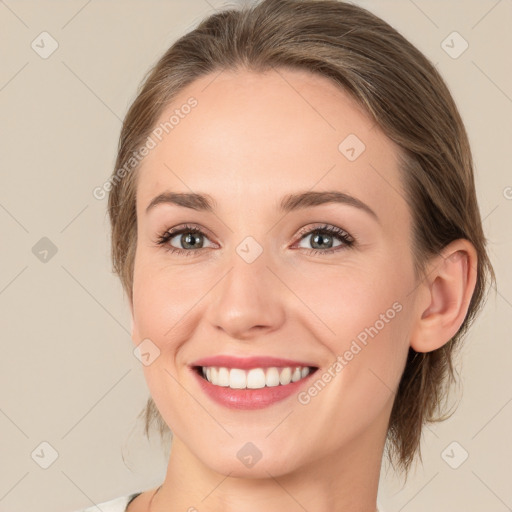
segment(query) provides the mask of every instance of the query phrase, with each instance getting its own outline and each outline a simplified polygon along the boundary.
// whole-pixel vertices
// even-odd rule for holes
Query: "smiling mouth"
[[[193,369],[204,379],[215,386],[224,387],[232,389],[259,389],[269,387],[277,387],[300,381],[316,371],[318,367],[306,366],[261,367],[245,370],[245,369],[221,367],[210,366],[206,367],[202,366],[194,366]]]

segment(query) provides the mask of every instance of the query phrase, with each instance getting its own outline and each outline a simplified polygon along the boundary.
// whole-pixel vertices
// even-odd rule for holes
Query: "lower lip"
[[[191,368],[192,372],[198,381],[201,388],[211,399],[220,404],[229,408],[238,409],[261,409],[283,400],[298,392],[300,389],[316,371],[312,371],[305,377],[295,382],[291,382],[287,385],[281,385],[273,387],[266,387],[255,389],[232,389],[228,387],[218,386],[214,385],[204,378],[200,376],[196,369]]]

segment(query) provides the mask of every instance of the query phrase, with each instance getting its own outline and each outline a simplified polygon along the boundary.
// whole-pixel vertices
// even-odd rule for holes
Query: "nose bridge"
[[[271,254],[255,238],[248,236],[238,244],[230,255],[226,257],[225,264],[226,271],[214,294],[214,300],[210,303],[208,315],[210,321],[213,325],[226,331],[232,337],[244,337],[254,327],[265,328],[272,330],[278,327],[284,317],[282,299],[282,294],[275,291],[279,284],[273,274],[268,267],[271,262]]]

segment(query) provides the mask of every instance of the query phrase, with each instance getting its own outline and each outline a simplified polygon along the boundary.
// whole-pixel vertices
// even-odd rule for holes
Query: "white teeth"
[[[247,373],[247,388],[252,389],[256,389],[265,387],[266,383],[266,379],[264,370],[260,368],[252,369]]]
[[[281,385],[286,385],[290,383],[291,381],[291,368],[287,367],[281,371],[280,376],[280,381]]]
[[[229,385],[230,378],[229,374],[229,370],[226,368],[223,367],[219,368],[217,385],[225,387],[228,387]]]
[[[301,379],[301,368],[297,367],[294,371],[291,377],[291,381],[294,382],[295,382]]]
[[[286,385],[306,377],[310,372],[310,367],[287,367],[279,368],[275,367],[265,368],[255,368],[247,370],[233,368],[229,369],[224,367],[202,367],[202,375],[211,383],[218,386],[227,387],[234,389],[259,389],[265,387],[275,387],[281,385]]]
[[[229,374],[229,387],[236,389],[242,389],[246,388],[247,379],[246,374],[244,370],[232,368]],[[213,379],[211,381],[213,384]]]
[[[280,384],[279,377],[279,371],[276,367],[271,367],[267,369],[266,374],[266,384],[264,384],[268,387],[274,387],[279,385]]]

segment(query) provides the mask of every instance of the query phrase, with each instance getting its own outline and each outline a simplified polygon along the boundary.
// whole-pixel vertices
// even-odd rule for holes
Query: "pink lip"
[[[274,367],[295,367],[299,366],[304,367],[312,367],[316,366],[308,362],[298,361],[288,359],[260,356],[256,356],[245,358],[223,355],[202,358],[192,363],[190,366],[220,367],[246,369]]]
[[[214,385],[200,375],[201,369],[197,370],[192,368],[191,371],[203,392],[211,399],[219,404],[232,409],[244,409],[246,410],[259,409],[269,406],[285,399],[296,393],[309,382],[309,380],[316,371],[310,372],[306,377],[295,382],[291,382],[287,385],[281,385],[273,387],[265,387],[257,389],[234,389]],[[287,361],[280,359],[271,359],[274,361]],[[216,366],[212,364],[205,365],[201,364],[200,366]],[[263,358],[267,363],[270,358]],[[203,362],[208,360],[201,360],[197,362]],[[299,364],[295,366],[308,366]]]

